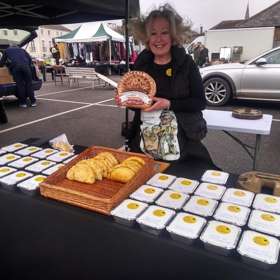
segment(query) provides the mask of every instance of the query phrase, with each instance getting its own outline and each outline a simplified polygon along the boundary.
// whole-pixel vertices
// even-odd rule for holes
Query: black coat
[[[155,96],[169,99],[171,104],[170,109],[175,113],[178,124],[178,138],[181,152],[181,156],[185,157],[184,152],[188,141],[200,144],[200,140],[204,138],[207,132],[206,123],[202,116],[202,111],[206,105],[203,86],[199,71],[191,56],[187,55],[184,49],[176,46],[171,47],[172,59],[172,66],[173,72],[171,86],[172,90],[168,95],[157,92]],[[140,110],[134,110],[135,112],[134,118],[132,123],[129,147],[134,151],[139,151],[140,141],[140,136],[141,114]],[[144,50],[138,57],[134,65],[134,70],[143,71],[149,73],[149,69],[153,63],[154,57],[152,53],[148,50]]]

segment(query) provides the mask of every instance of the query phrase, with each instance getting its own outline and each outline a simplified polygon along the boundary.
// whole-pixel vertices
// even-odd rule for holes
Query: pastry
[[[154,80],[151,76],[144,72],[140,71],[131,71],[126,73],[123,77],[118,84],[118,88],[117,89],[121,104],[132,108],[138,108],[143,109],[151,106],[152,102],[152,98],[156,93],[156,84]]]
[[[132,179],[135,175],[135,173],[133,170],[126,166],[118,166],[116,169],[116,167],[112,169],[111,173],[109,178],[112,180],[124,183],[126,183]]]

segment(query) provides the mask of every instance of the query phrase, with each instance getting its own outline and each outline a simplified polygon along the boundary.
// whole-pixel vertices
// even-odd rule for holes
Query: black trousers
[[[15,65],[11,70],[11,72],[16,83],[17,96],[20,104],[25,104],[27,101],[28,97],[33,104],[36,101],[32,87],[32,77],[31,68],[27,65]]]

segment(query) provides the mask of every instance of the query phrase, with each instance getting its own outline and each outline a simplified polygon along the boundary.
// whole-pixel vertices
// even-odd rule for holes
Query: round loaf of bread
[[[130,71],[124,75],[118,84],[118,92],[122,105],[127,107],[144,109],[152,105],[152,98],[156,93],[156,84],[153,78],[148,74],[144,72],[140,71]]]

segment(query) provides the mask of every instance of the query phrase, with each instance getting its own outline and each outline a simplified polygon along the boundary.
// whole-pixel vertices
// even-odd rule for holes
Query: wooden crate
[[[109,148],[97,146],[94,146],[87,149],[72,161],[48,177],[45,181],[40,184],[40,191],[41,195],[50,198],[65,202],[74,205],[99,212],[105,214],[110,215],[111,210],[120,203],[139,187],[145,183],[151,176],[158,172],[163,171],[168,165],[164,164],[162,165],[145,155],[127,152]],[[137,156],[142,158],[146,163],[142,168],[135,176],[132,180],[125,184],[107,179],[97,181],[93,184],[87,184],[69,180],[66,178],[66,174],[69,169],[80,160],[93,157],[99,153],[105,151],[111,152],[120,162],[130,156]]]

